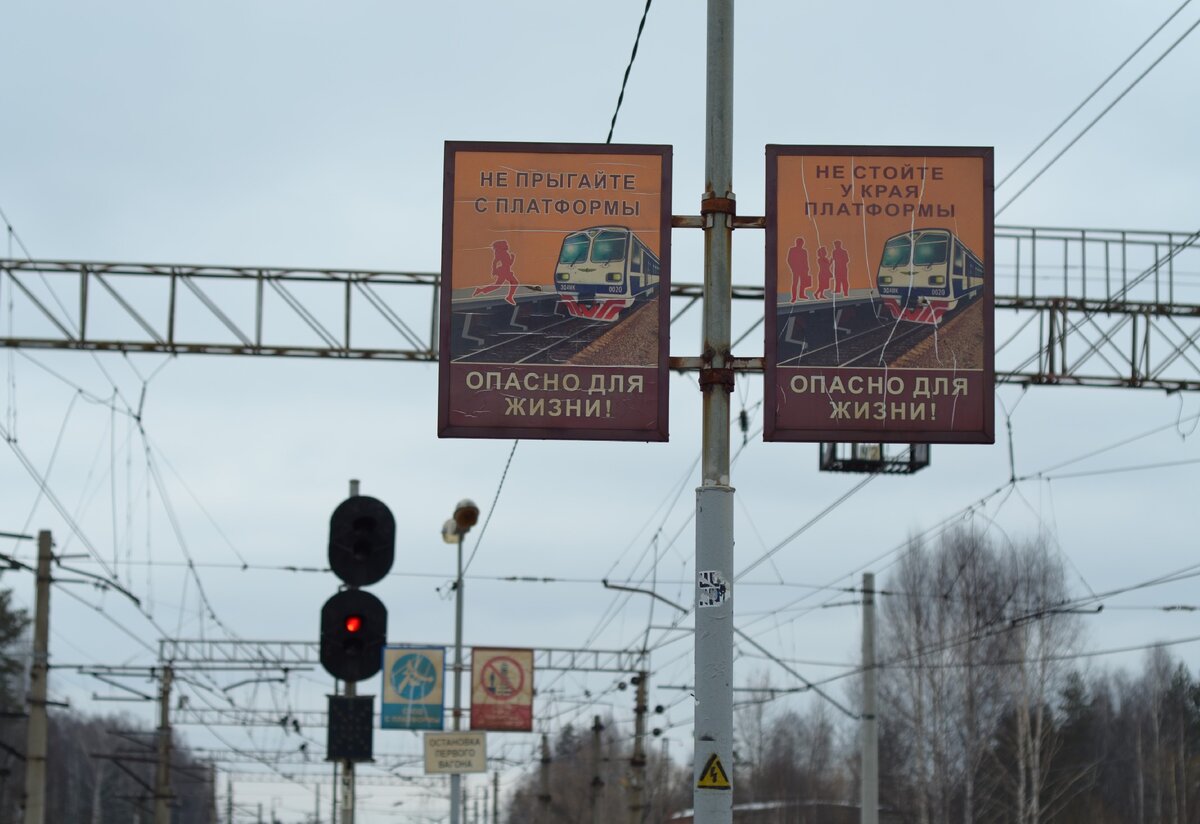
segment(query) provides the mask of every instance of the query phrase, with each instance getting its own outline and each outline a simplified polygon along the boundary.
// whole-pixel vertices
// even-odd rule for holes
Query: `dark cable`
[[[640,40],[651,5],[652,0],[647,0],[638,28],[629,62],[626,67],[618,99],[611,122],[606,144],[611,144],[617,118],[623,101],[627,83],[629,78],[633,63],[636,57]]]

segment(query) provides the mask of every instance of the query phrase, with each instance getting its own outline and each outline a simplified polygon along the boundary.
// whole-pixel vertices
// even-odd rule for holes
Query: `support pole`
[[[648,694],[648,672],[642,670],[637,677],[635,707],[635,731],[633,751],[630,761],[631,770],[630,785],[629,824],[642,824],[644,809],[645,768],[647,763],[644,745]]]
[[[346,759],[341,762],[341,795],[342,799],[341,818],[341,824],[354,824],[355,814],[355,764],[352,760]],[[356,682],[348,681],[345,684],[344,695],[348,697],[356,697]]]
[[[170,824],[170,803],[171,799],[170,776],[171,743],[170,708],[170,693],[173,676],[172,666],[168,664],[163,666],[160,691],[160,721],[158,729],[158,747],[154,799],[154,824]]]
[[[455,589],[455,654],[453,678],[453,731],[460,731],[462,710],[461,704],[462,650],[463,626],[463,536],[460,534],[456,543],[457,553],[457,569]],[[450,824],[460,824],[461,819],[462,797],[462,774],[455,773],[450,775],[451,783],[451,797]]]
[[[234,797],[232,776],[227,779],[227,791],[226,814],[226,824],[235,824],[234,819]]]
[[[707,0],[706,190],[700,210],[705,219],[703,366],[699,375],[703,402],[702,484],[696,496],[696,557],[695,682],[696,688],[693,785],[695,824],[732,824],[732,792],[727,789],[697,787],[712,757],[718,758],[727,776],[732,771],[733,525],[733,489],[730,483],[730,398],[734,376],[730,369],[732,212],[734,195],[732,186],[733,48],[733,0]]]
[[[499,824],[499,772],[494,770],[493,777],[492,800],[492,824]]]
[[[541,739],[541,754],[539,774],[539,793],[538,797],[540,809],[548,816],[551,799],[550,784],[550,771],[551,759],[547,734],[543,733]]]
[[[47,735],[48,651],[50,585],[51,581],[50,566],[52,555],[52,539],[50,531],[39,531],[38,536],[38,558],[35,589],[35,606],[32,667],[31,665],[27,737],[24,824],[45,824]]]
[[[604,727],[598,715],[594,719],[592,730],[593,734],[591,748],[591,761],[593,773],[593,778],[591,784],[591,824],[601,824],[602,820],[601,799],[604,783],[600,773],[601,767],[601,738]]]
[[[877,684],[875,664],[875,637],[874,574],[863,573],[863,629],[862,642],[863,702],[861,722],[861,769],[862,773],[861,796],[861,824],[878,824],[878,741],[876,711],[877,701]]]
[[[355,814],[355,763],[349,759],[344,759],[341,764],[341,787],[342,807],[341,824],[354,824]],[[357,497],[360,493],[360,481],[352,478],[349,482],[349,489],[350,497]],[[348,680],[345,684],[344,695],[351,698],[356,696],[356,682]]]

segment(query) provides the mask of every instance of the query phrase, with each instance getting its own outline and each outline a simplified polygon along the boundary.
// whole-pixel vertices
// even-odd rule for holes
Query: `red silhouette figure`
[[[849,279],[849,254],[843,247],[840,240],[835,240],[832,255],[832,263],[834,278],[834,291],[848,298],[850,292]]]
[[[508,241],[498,240],[492,243],[494,258],[492,264],[492,276],[495,280],[491,285],[474,288],[472,295],[476,296],[489,293],[508,284],[508,293],[505,299],[510,305],[515,305],[515,296],[519,282],[512,270],[512,266],[515,260],[515,255],[509,251]]]
[[[818,252],[818,288],[815,297],[819,299],[824,298],[830,287],[833,277],[833,273],[831,267],[831,261],[825,246],[820,246]]]
[[[787,264],[792,273],[791,290],[791,297],[793,304],[802,298],[809,298],[808,291],[812,286],[808,255],[804,245],[803,237],[797,237],[794,244],[789,250],[787,256]]]

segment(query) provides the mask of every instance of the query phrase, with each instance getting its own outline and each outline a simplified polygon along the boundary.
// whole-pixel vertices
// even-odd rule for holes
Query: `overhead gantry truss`
[[[419,361],[436,361],[439,274],[353,270],[165,265],[0,259],[0,345],[19,348]],[[995,264],[997,381],[1002,383],[1137,387],[1171,391],[1200,389],[1200,233],[1024,227],[996,227]],[[700,284],[675,282],[670,291],[680,317],[703,296]],[[734,299],[763,301],[762,284],[734,284]],[[734,359],[745,372],[761,368],[761,356]],[[674,368],[693,368],[696,358],[671,358]]]

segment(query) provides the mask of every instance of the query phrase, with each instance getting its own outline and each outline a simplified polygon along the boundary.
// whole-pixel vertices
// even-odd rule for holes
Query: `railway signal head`
[[[375,595],[363,590],[349,589],[335,594],[323,606],[321,616],[320,659],[323,666],[334,678],[354,683],[373,676],[381,670],[383,648],[386,642],[387,609]]]
[[[395,520],[389,508],[379,500],[368,496],[353,496],[342,502],[333,513],[330,520],[328,555],[330,566],[338,577],[354,588],[379,582],[388,572],[394,560]]]

